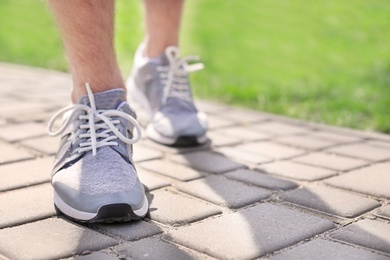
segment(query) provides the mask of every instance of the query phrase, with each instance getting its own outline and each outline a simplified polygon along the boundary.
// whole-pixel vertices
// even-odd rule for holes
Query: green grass
[[[250,0],[246,1],[230,0],[187,0],[181,36],[182,47],[185,54],[195,53],[200,55],[206,66],[205,70],[192,75],[193,89],[198,97],[224,102],[313,121],[368,130],[373,130],[390,133],[390,29],[390,3],[386,0],[355,0],[352,5],[349,0],[312,1],[302,0]],[[65,60],[61,51],[60,40],[43,1],[3,0],[0,5],[0,60],[62,70],[66,69]],[[142,9],[139,1],[119,0],[117,12],[117,31],[116,44],[119,62],[125,74],[130,68],[134,49],[142,38]]]

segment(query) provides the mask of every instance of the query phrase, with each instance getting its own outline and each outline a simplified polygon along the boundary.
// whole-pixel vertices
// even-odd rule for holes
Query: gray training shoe
[[[149,60],[143,57],[143,45],[140,45],[135,56],[132,72],[127,81],[127,86],[132,97],[142,105],[150,115],[150,121],[147,126],[146,131],[148,137],[155,141],[166,145],[181,146],[189,146],[202,144],[206,142],[207,119],[205,114],[198,112],[194,104],[189,82],[188,73],[204,68],[202,64],[188,64],[189,61],[197,59],[194,57],[190,57],[180,58],[178,48],[174,46],[169,46],[160,57],[154,61]]]
[[[80,98],[78,104],[67,107],[55,114],[49,123],[49,135],[56,136],[62,134],[61,144],[55,159],[55,164],[52,174],[52,185],[54,189],[54,203],[57,209],[72,219],[83,222],[121,222],[144,217],[148,211],[148,203],[143,186],[139,180],[132,159],[132,144],[139,140],[141,132],[134,112],[125,100],[125,90],[117,89],[93,94],[87,82],[86,87],[89,94]],[[52,132],[53,125],[58,118],[63,116],[64,120],[60,130]],[[136,131],[135,137],[133,133],[134,127]]]

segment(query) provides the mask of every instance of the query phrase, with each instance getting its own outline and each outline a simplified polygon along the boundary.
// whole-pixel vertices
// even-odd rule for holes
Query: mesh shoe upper
[[[133,71],[128,83],[130,91],[149,112],[151,116],[150,126],[157,132],[163,136],[175,138],[182,136],[204,136],[207,128],[207,121],[205,115],[198,112],[193,102],[191,90],[188,76],[190,72],[201,69],[204,66],[200,64],[189,64],[190,61],[195,59],[195,57],[190,57],[180,58],[178,48],[173,46],[168,47],[159,59],[159,63],[147,61],[142,55],[143,47],[141,45],[136,54]]]
[[[120,89],[109,91],[83,96],[76,105],[64,109],[55,115],[49,125],[51,129],[55,119],[65,113],[63,126],[56,132],[50,132],[54,135],[63,134],[59,151],[56,156],[52,177],[52,184],[56,192],[64,202],[76,209],[94,211],[103,203],[130,203],[136,209],[142,206],[144,198],[144,191],[132,162],[132,144],[140,138],[140,128],[136,121],[134,112],[125,100],[125,91]],[[133,128],[137,131],[137,135],[133,137]],[[91,208],[90,203],[96,205]]]

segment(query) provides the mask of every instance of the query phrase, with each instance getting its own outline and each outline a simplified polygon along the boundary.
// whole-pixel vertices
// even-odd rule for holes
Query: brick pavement
[[[200,147],[177,149],[158,145],[145,138],[135,145],[135,159],[140,178],[147,188],[151,214],[145,220],[130,223],[105,225],[78,224],[56,215],[52,204],[50,180],[50,170],[58,139],[47,137],[45,132],[47,121],[54,111],[68,104],[68,92],[71,81],[69,74],[0,63],[0,259],[233,259],[390,259],[390,135],[327,126],[198,100],[198,107],[209,114],[210,125],[209,144]],[[145,125],[146,119],[135,104],[141,124]]]

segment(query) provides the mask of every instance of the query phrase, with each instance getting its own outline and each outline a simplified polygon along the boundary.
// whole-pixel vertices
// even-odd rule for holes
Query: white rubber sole
[[[86,212],[78,210],[70,206],[63,201],[58,194],[54,191],[54,203],[59,210],[64,214],[74,219],[82,221],[88,221],[94,219],[98,214],[99,210],[95,213]],[[144,202],[141,208],[136,210],[133,210],[133,213],[140,218],[144,217],[146,215],[148,211],[149,205],[146,195],[144,197]],[[101,207],[106,206],[105,204]]]
[[[146,128],[146,130],[147,136],[156,142],[167,145],[172,145],[170,146],[177,144],[178,140],[184,137],[179,137],[175,138],[164,136],[158,133],[151,124],[148,124]],[[202,136],[196,137],[196,144],[199,145],[206,143],[208,139],[205,134]]]

